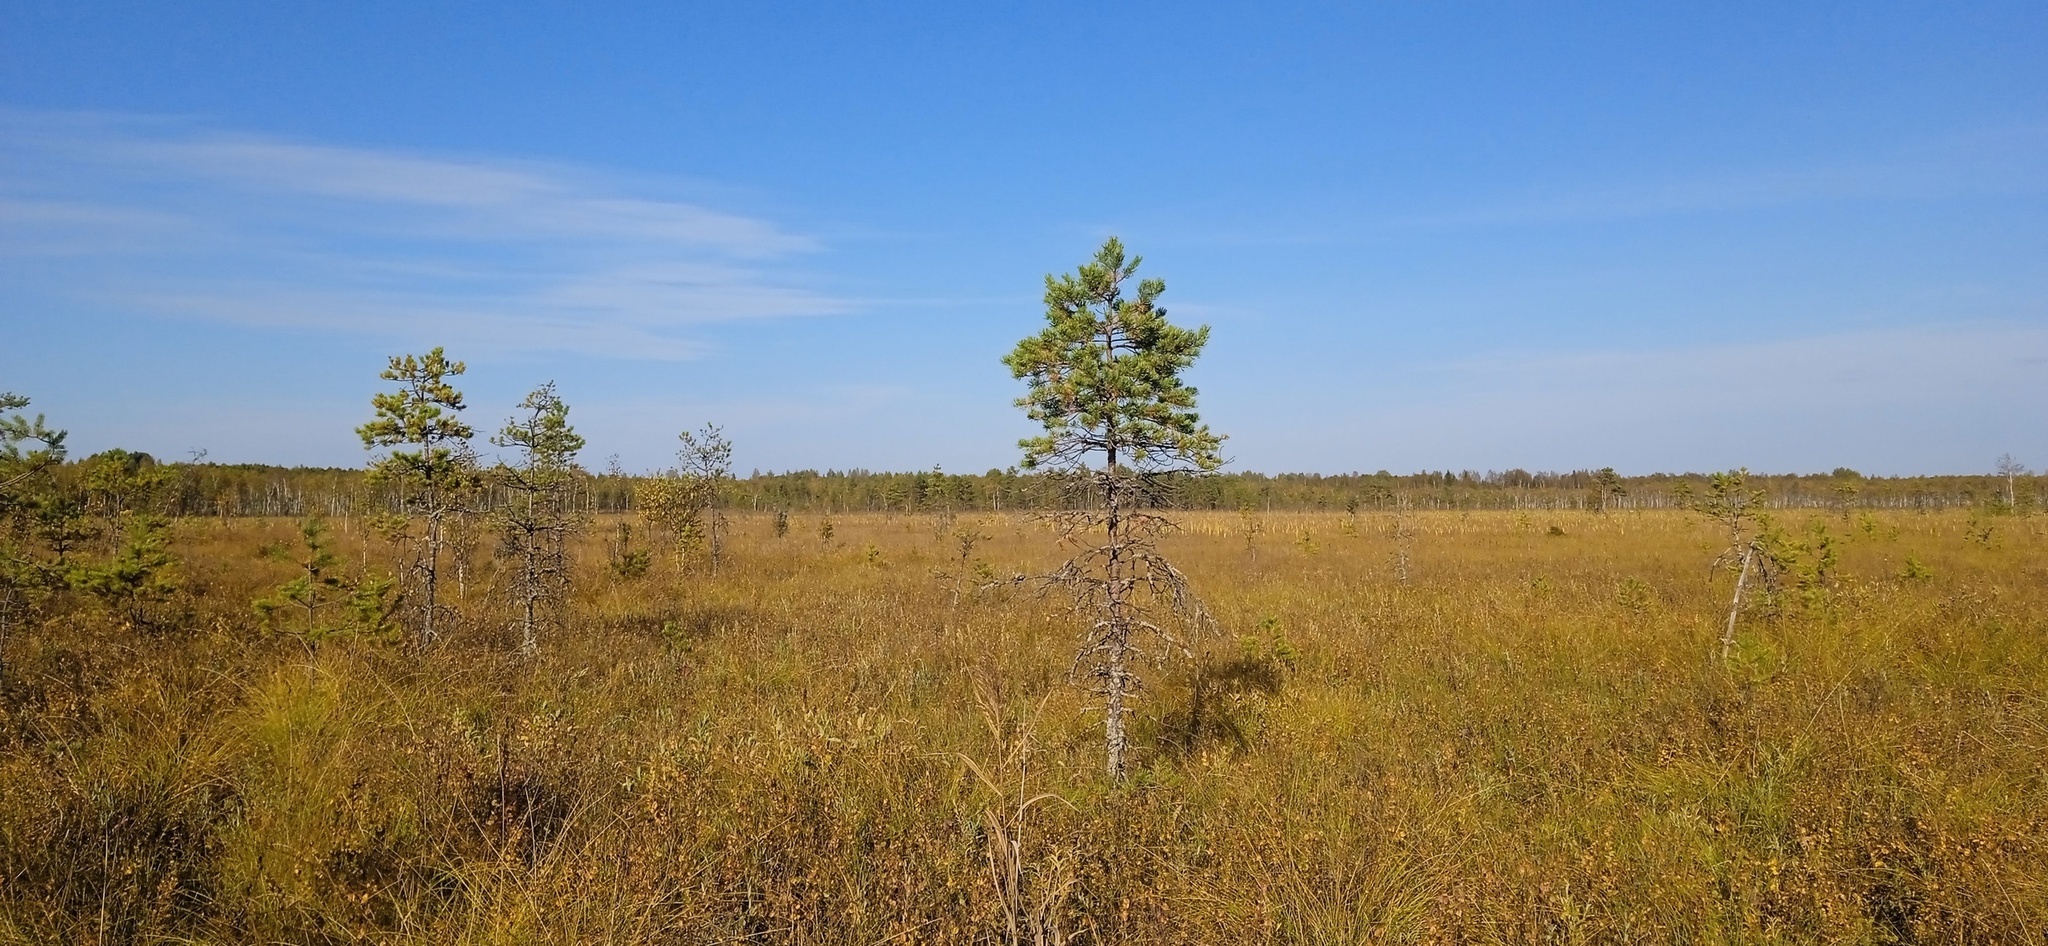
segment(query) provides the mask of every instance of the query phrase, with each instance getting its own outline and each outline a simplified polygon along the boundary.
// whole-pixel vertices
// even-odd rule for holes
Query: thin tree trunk
[[[1736,623],[1740,608],[1744,581],[1749,570],[1755,548],[1753,543],[1746,547],[1739,568],[1730,610],[1721,644],[1721,657],[1725,661],[1729,658],[1734,638]]]
[[[421,637],[421,643],[430,645],[436,641],[435,615],[437,608],[437,574],[438,554],[441,544],[441,512],[437,503],[429,512],[427,531],[425,573],[426,608]]]
[[[539,553],[536,537],[530,534],[526,538],[526,547],[524,551],[523,580],[524,617],[522,631],[521,655],[529,659],[537,653],[536,602],[539,592],[539,581],[536,557]]]
[[[1128,657],[1123,632],[1117,632],[1120,639],[1112,646],[1106,704],[1105,727],[1107,755],[1107,774],[1112,783],[1120,784],[1126,777],[1126,758],[1128,743],[1126,724],[1126,692],[1129,679]]]
[[[6,660],[7,646],[9,642],[16,612],[16,592],[10,587],[4,594],[0,594],[0,693],[5,693],[8,667]]]
[[[458,601],[466,601],[467,596],[468,536],[466,514],[457,513],[458,534],[453,557],[458,588]]]

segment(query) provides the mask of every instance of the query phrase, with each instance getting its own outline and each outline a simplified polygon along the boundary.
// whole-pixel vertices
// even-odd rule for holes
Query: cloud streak
[[[2048,155],[2048,127],[2020,126],[1939,139],[1881,157],[1839,161],[1833,164],[1713,174],[1659,181],[1647,180],[1499,202],[1489,206],[1454,209],[1395,219],[1396,226],[1430,228],[1487,227],[1611,221],[1694,214],[1736,212],[1835,201],[1937,199],[1965,196],[2039,193],[2048,183],[2041,160]]]
[[[1359,392],[1361,401],[1378,405],[1319,419],[1314,427],[1279,425],[1239,437],[1248,454],[1312,455],[1319,469],[1347,469],[1365,462],[1392,468],[1587,468],[1612,465],[1631,473],[1749,467],[1774,471],[1824,471],[1842,463],[1876,473],[1967,472],[2003,452],[2037,457],[2047,450],[2048,328],[2028,324],[1966,323],[1943,326],[1861,330],[1819,336],[1657,350],[1496,353],[1417,367],[1381,381],[1379,389]]]
[[[822,249],[817,240],[768,220],[663,195],[677,184],[533,162],[448,157],[294,142],[223,133],[182,121],[0,111],[0,260],[19,289],[105,308],[247,325],[315,327],[514,350],[571,350],[604,357],[685,359],[700,349],[690,330],[711,322],[841,314],[854,310],[852,302],[808,285],[799,260]]]

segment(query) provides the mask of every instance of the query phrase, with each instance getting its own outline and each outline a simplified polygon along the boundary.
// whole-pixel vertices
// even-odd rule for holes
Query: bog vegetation
[[[2040,942],[2048,916],[2048,535],[2036,479],[2015,463],[1983,481],[1613,475],[1272,478],[1211,475],[1217,443],[1171,392],[1172,365],[1099,365],[1165,397],[1132,433],[1157,464],[1074,468],[1043,462],[1104,445],[1101,424],[1048,422],[1037,471],[733,477],[731,444],[710,425],[679,439],[678,466],[653,477],[591,472],[562,396],[544,384],[494,434],[495,463],[471,450],[453,363],[439,351],[393,361],[361,437],[379,450],[372,475],[170,464],[126,452],[67,459],[61,432],[16,412],[0,431],[0,942],[989,943]],[[1018,375],[1051,380],[1086,340],[1052,317],[1043,345],[1012,356]],[[1112,300],[1084,269],[1068,317],[1122,311],[1141,334],[1152,291]],[[1038,402],[1055,421],[1079,401],[1058,392]],[[1200,340],[1154,333],[1191,359]]]

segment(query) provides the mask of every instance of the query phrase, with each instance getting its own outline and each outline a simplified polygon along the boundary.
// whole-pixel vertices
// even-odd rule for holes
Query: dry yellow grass
[[[470,577],[456,634],[427,654],[371,641],[305,642],[260,631],[248,602],[289,576],[256,548],[294,536],[290,521],[188,520],[178,526],[188,613],[166,630],[132,631],[80,609],[12,642],[0,748],[0,940],[26,942],[1001,943],[1010,933],[1072,943],[2041,942],[2048,927],[2048,544],[2042,519],[1997,519],[1988,544],[1968,536],[1961,513],[1824,520],[1844,544],[1832,586],[1745,616],[1732,660],[1717,658],[1729,579],[1712,573],[1713,527],[1676,513],[1413,513],[1399,539],[1387,514],[1261,514],[1249,545],[1238,513],[1191,515],[1166,547],[1227,628],[1194,659],[1155,673],[1139,717],[1140,774],[1123,789],[1101,782],[1099,720],[1064,682],[1076,626],[1072,614],[1020,590],[955,595],[957,544],[932,517],[836,516],[830,543],[811,515],[777,540],[766,517],[737,519],[732,562],[716,576],[664,554],[636,581],[607,577],[601,527],[584,543],[569,618],[530,664],[512,656],[511,609],[490,601],[491,568]],[[1042,569],[1057,555],[1051,534],[1026,517],[961,517],[990,537],[972,552],[1000,573]],[[380,554],[358,529],[340,543],[352,561]],[[1932,576],[1902,578],[1910,556]]]

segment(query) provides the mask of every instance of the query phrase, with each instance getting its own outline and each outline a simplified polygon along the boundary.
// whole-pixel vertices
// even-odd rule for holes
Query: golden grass
[[[2048,542],[2041,519],[1998,519],[1989,545],[1967,537],[1961,513],[1826,521],[1844,541],[1840,577],[1824,594],[1745,617],[1732,660],[1717,659],[1728,577],[1709,573],[1714,528],[1676,513],[1411,513],[1403,541],[1386,514],[1262,514],[1249,551],[1238,513],[1195,514],[1166,545],[1228,629],[1197,658],[1155,673],[1138,721],[1139,775],[1123,789],[1102,783],[1099,719],[1065,682],[1076,618],[1021,590],[954,596],[957,545],[931,517],[836,516],[829,544],[807,516],[776,540],[767,517],[737,519],[731,562],[716,576],[664,553],[640,580],[606,578],[601,527],[584,544],[567,623],[529,664],[513,657],[512,609],[490,600],[491,569],[472,576],[456,633],[427,654],[365,641],[304,642],[259,630],[249,602],[289,576],[255,549],[295,535],[287,521],[181,522],[188,613],[171,629],[136,633],[80,609],[12,642],[0,740],[0,940],[27,942],[832,943],[1006,942],[1111,943],[2041,942],[2048,927]],[[1057,555],[1051,534],[1027,517],[961,517],[992,537],[974,550],[1000,573],[1044,569]],[[353,561],[381,554],[359,529],[339,536]],[[1909,555],[1933,575],[1901,578]],[[1405,541],[1409,581],[1392,563]]]

